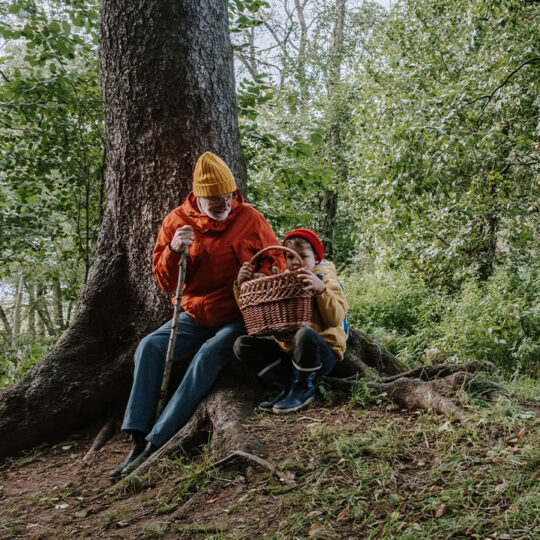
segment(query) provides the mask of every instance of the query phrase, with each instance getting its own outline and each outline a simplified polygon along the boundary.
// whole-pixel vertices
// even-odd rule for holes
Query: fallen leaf
[[[218,498],[213,498],[208,500],[207,499],[206,504],[212,504],[216,502],[217,500],[218,502]]]
[[[526,435],[526,429],[525,427],[521,429],[516,436],[517,438],[521,438]]]
[[[61,503],[63,504],[59,504],[55,505],[55,509],[64,509],[68,507],[69,505],[66,503]]]
[[[283,471],[280,476],[279,480],[284,483],[294,483],[295,476],[294,472],[290,471]]]
[[[421,467],[425,466],[425,462],[423,461],[419,461],[418,460],[417,465]]]
[[[430,492],[435,493],[440,491],[439,488],[435,485],[433,485],[429,490]]]
[[[494,489],[494,490],[496,494],[500,494],[504,492],[506,490],[506,486],[507,486],[506,482],[502,482],[501,484],[497,485]]]
[[[344,509],[343,509],[337,517],[337,519],[338,521],[346,517],[349,513],[350,509],[347,507]]]
[[[515,453],[519,451],[520,450],[516,447],[508,446],[506,449],[507,451],[511,453]]]
[[[460,492],[460,496],[463,497],[465,497],[471,493],[465,490],[463,490]]]
[[[318,532],[323,528],[322,524],[318,521],[315,521],[311,526],[308,532],[308,535],[311,536],[315,535]]]
[[[341,464],[345,463],[346,459],[345,461],[345,458],[342,457],[337,463],[337,465],[341,465]]]
[[[440,518],[452,512],[451,508],[447,505],[446,504],[442,504],[438,509],[435,515],[436,518]]]
[[[510,444],[516,444],[519,440],[518,438],[514,438],[510,440],[507,442]]]
[[[319,516],[323,514],[323,512],[319,510],[315,510],[310,512],[307,514],[307,517],[314,517]]]
[[[465,535],[470,536],[472,535],[474,531],[472,530],[474,529],[470,528],[466,530]]]
[[[66,451],[71,449],[72,446],[70,445],[66,446],[62,446],[62,448],[61,446],[62,450]]]

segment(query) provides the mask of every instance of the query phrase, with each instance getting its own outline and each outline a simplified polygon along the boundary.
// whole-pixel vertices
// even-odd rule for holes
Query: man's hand
[[[303,280],[305,290],[313,290],[317,294],[321,294],[326,290],[326,286],[321,279],[320,279],[311,271],[306,268],[301,268],[298,272],[299,277]]]
[[[171,250],[179,253],[192,244],[194,240],[194,232],[192,226],[186,225],[177,229],[170,243]]]
[[[252,265],[248,262],[244,262],[242,266],[239,271],[237,278],[238,285],[242,284],[242,283],[251,279],[253,274],[253,265]]]

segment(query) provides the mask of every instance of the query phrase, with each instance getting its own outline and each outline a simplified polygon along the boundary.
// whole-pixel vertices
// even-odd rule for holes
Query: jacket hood
[[[324,259],[313,268],[312,272],[317,275],[324,275],[335,278],[337,281],[337,271],[333,262]]]

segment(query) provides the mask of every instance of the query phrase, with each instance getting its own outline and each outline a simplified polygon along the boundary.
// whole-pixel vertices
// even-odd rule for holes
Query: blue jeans
[[[122,426],[122,430],[137,430],[147,435],[146,440],[159,447],[166,443],[190,418],[197,406],[208,392],[226,363],[234,357],[233,344],[238,337],[246,332],[241,318],[222,326],[204,327],[196,324],[195,320],[187,312],[182,312],[179,317],[178,330],[173,357],[174,362],[194,356],[181,382],[157,421],[155,415],[165,364],[166,355],[172,324],[172,320],[141,340],[135,354],[135,364],[134,379]]]

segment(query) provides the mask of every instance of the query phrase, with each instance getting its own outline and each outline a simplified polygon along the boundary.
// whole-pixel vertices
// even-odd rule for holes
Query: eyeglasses
[[[235,198],[235,194],[233,193],[229,193],[220,196],[216,196],[204,197],[205,200],[210,204],[218,204],[224,202],[228,203],[232,202],[233,198]]]

